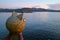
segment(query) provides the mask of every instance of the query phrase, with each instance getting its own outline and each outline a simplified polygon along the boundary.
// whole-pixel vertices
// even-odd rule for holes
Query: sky
[[[0,0],[0,8],[13,8],[26,7],[35,7],[39,5],[42,5],[38,7],[42,7],[42,9],[44,5],[47,9],[48,8],[47,5],[48,4],[58,4],[59,3],[60,5],[60,0]]]

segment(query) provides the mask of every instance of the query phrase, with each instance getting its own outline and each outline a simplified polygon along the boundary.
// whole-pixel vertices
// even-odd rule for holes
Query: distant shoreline
[[[0,12],[11,12],[15,11],[19,13],[23,13],[21,12],[26,13],[38,12],[60,12],[60,10],[55,10],[49,9],[37,8],[24,8],[20,9],[0,9]]]

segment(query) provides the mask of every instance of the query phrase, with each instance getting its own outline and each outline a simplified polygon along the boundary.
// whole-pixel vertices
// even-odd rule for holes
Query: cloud
[[[33,6],[36,8],[41,8],[48,9],[49,8],[47,4],[38,4]]]
[[[0,8],[21,8],[25,7],[32,8],[32,7],[39,8],[43,8],[48,9],[49,7],[45,4],[46,5],[42,4],[0,4]]]
[[[49,7],[49,9],[60,10],[60,4],[49,4],[50,9]]]

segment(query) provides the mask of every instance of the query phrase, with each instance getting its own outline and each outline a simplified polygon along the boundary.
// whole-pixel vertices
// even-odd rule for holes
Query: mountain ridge
[[[15,11],[18,12],[22,12],[23,10],[24,13],[33,12],[60,12],[60,10],[56,10],[50,9],[38,8],[26,8],[14,9],[6,9],[0,8],[0,12],[11,12]]]

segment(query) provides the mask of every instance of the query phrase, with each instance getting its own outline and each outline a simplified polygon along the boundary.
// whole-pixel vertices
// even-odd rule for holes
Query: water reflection
[[[42,13],[38,13],[36,17],[42,21],[43,22],[47,22],[48,20],[48,12],[40,12]]]
[[[47,22],[48,20],[48,12],[40,12],[42,13],[39,12],[37,13],[32,13],[24,14],[24,16],[28,22],[38,23],[41,22],[39,23],[43,22]]]

